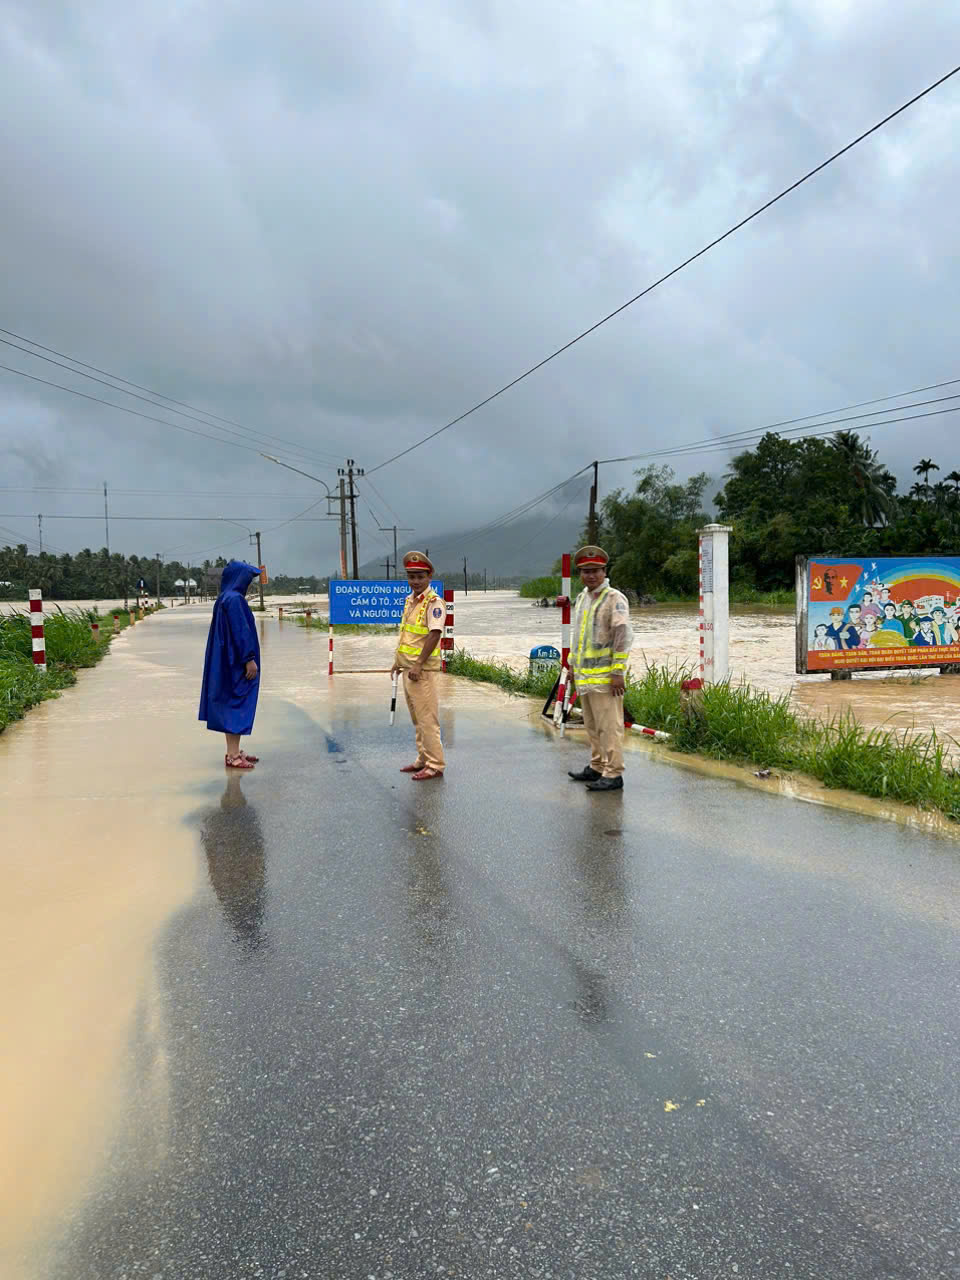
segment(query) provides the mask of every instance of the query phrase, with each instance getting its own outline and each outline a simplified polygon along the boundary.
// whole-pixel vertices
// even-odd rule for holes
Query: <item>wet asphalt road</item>
[[[192,815],[204,877],[198,896],[172,921],[159,949],[157,990],[131,1045],[129,1125],[96,1189],[63,1234],[58,1280],[294,1280],[299,1277],[536,1277],[701,1280],[794,1276],[824,1280],[932,1280],[960,1275],[958,846],[883,822],[795,803],[630,755],[624,795],[590,796],[565,776],[584,756],[575,740],[557,741],[515,714],[458,708],[446,781],[418,787],[395,771],[410,755],[406,717],[389,730],[383,705],[343,705],[331,697],[324,727],[288,703],[280,712],[282,738],[253,774],[216,782]]]

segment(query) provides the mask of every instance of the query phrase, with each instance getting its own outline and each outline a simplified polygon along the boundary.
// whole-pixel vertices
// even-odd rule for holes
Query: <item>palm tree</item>
[[[946,480],[954,485],[955,491],[956,494],[960,495],[960,472],[954,470],[945,477]]]
[[[910,497],[918,501],[922,500],[926,495],[926,486],[916,482],[909,491],[909,497]]]
[[[892,512],[893,504],[889,474],[877,458],[877,453],[853,431],[837,431],[831,438],[830,443],[840,456],[857,490],[857,498],[854,507],[863,523],[870,526],[886,521]]]
[[[930,471],[940,471],[939,466],[929,459],[922,458],[913,469],[914,473],[923,476],[923,483],[926,493],[929,497],[930,489],[928,478]]]

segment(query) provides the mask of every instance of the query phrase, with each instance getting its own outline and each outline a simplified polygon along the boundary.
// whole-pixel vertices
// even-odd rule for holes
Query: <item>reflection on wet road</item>
[[[820,1280],[945,1280],[956,1273],[960,1019],[960,857],[957,844],[865,816],[800,805],[630,753],[625,792],[593,797],[565,778],[583,747],[528,722],[525,705],[482,689],[444,684],[442,719],[457,730],[444,783],[420,788],[397,771],[410,749],[409,725],[387,726],[388,681],[370,675],[326,680],[323,645],[301,629],[268,623],[255,772],[226,778],[219,745],[192,725],[144,784],[189,844],[198,874],[130,929],[123,897],[84,941],[137,997],[124,1004],[101,982],[74,1024],[96,1026],[116,1002],[130,1010],[106,1052],[72,1058],[99,1078],[80,1140],[87,1156],[71,1186],[57,1186],[61,1215],[38,1222],[7,1268],[19,1280],[244,1280],[260,1277],[596,1277],[816,1277]],[[128,642],[132,705],[156,674],[154,736],[175,735],[192,699],[204,628],[187,618],[153,620]],[[35,1147],[57,1149],[65,1109],[47,1106],[80,1088],[68,1069],[22,1095],[33,1138],[19,1149],[27,1169]],[[47,903],[24,989],[42,987],[72,906],[61,902],[56,854],[31,891]],[[131,865],[162,886],[167,875],[147,838],[117,860],[91,845],[83,860],[120,883]],[[112,763],[111,792],[133,793],[142,766],[128,738]],[[73,990],[46,1000],[44,1017],[70,1019]],[[82,801],[65,789],[52,806],[73,821]],[[148,957],[129,974],[119,971],[132,955]],[[58,748],[46,741],[48,776]]]
[[[265,907],[265,845],[256,808],[246,800],[238,773],[227,777],[226,787],[218,805],[203,817],[200,830],[200,841],[206,860],[210,883],[223,911],[241,955],[249,955],[263,945],[263,926]]]

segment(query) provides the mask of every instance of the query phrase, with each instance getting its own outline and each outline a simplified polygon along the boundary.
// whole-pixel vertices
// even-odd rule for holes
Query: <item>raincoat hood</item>
[[[223,569],[221,578],[220,595],[230,591],[236,591],[244,596],[252,580],[259,575],[259,569],[249,563],[236,560],[231,560]]]

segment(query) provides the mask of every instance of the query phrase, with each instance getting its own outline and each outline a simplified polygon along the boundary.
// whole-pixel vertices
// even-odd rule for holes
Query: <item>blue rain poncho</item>
[[[249,736],[253,728],[259,689],[260,648],[255,621],[244,594],[259,571],[254,565],[233,560],[223,569],[219,596],[215,603],[207,642],[198,718],[212,731]],[[258,674],[252,681],[246,678],[245,665],[252,658],[257,662]]]

